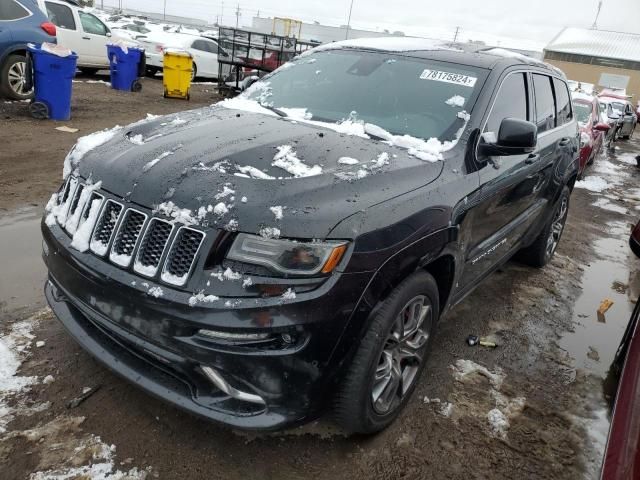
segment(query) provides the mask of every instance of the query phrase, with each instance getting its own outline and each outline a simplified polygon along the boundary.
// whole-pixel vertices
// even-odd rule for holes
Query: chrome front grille
[[[166,260],[161,279],[166,282],[175,285],[184,285],[191,271],[193,264],[193,260],[197,254],[204,238],[204,234],[197,230],[187,227],[181,227],[176,235]]]
[[[151,277],[155,276],[159,268],[162,257],[169,242],[173,229],[173,225],[169,222],[160,219],[154,218],[150,222],[147,228],[137,255],[134,265],[134,270],[139,273],[146,276]]]
[[[105,205],[92,236],[90,247],[91,250],[98,255],[102,256],[106,254],[111,239],[123,209],[123,205],[112,200],[108,200]]]
[[[134,250],[140,237],[140,234],[146,221],[147,215],[134,209],[128,209],[125,213],[122,222],[121,222],[110,252],[110,260],[122,267],[128,267],[131,262]]]
[[[181,226],[177,229],[174,223],[160,218],[152,218],[148,220],[148,215],[137,209],[129,208],[114,200],[107,199],[72,177],[65,184],[58,199],[58,205],[64,204],[66,208],[65,218],[59,218],[58,223],[72,236],[88,219],[94,200],[100,200],[95,206],[94,212],[101,208],[99,215],[92,214],[92,222],[96,222],[90,236],[89,248],[95,254],[104,258],[109,251],[108,260],[119,267],[127,269],[132,268],[135,272],[153,279],[160,271],[160,278],[163,282],[176,286],[185,285],[191,273],[201,246],[205,237],[204,233],[191,227]]]

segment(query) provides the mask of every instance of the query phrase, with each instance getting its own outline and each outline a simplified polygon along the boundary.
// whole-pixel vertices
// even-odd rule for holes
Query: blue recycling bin
[[[32,63],[33,75],[34,99],[28,108],[35,118],[59,120],[69,120],[71,115],[72,80],[75,76],[78,55],[72,53],[64,58],[41,49],[41,45],[29,45],[28,47]]]
[[[124,50],[120,45],[107,45],[107,51],[110,65],[111,85],[113,89],[125,91],[132,91],[136,92],[141,90],[142,86],[138,79],[144,69],[145,60],[144,49],[129,47]]]

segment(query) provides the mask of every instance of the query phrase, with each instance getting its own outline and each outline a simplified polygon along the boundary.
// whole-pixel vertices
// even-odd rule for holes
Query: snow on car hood
[[[407,149],[381,142],[279,117],[214,106],[150,120],[117,129],[112,135],[105,135],[70,166],[82,177],[102,182],[103,189],[123,199],[155,210],[158,214],[169,216],[180,222],[257,233],[266,228],[275,228],[281,236],[300,238],[324,238],[340,220],[367,208],[430,183],[440,175],[444,162],[425,161],[409,154]]]

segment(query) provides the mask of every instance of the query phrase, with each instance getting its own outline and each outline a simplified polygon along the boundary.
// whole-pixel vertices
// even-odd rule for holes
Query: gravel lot
[[[615,153],[599,156],[573,194],[567,227],[555,259],[547,268],[538,271],[510,261],[441,321],[430,363],[408,408],[390,429],[374,437],[346,437],[325,419],[294,430],[270,435],[245,434],[210,424],[149,397],[99,365],[75,344],[45,306],[42,290],[45,274],[40,255],[39,218],[43,205],[61,181],[62,159],[77,137],[99,129],[138,120],[148,113],[161,114],[213,103],[217,98],[211,85],[195,85],[190,102],[163,100],[160,80],[145,80],[142,94],[119,93],[85,80],[75,84],[73,121],[59,123],[30,120],[24,103],[0,103],[4,144],[0,152],[0,256],[4,269],[0,284],[0,348],[12,348],[22,363],[15,378],[0,378],[0,470],[2,479],[59,478],[266,479],[316,478],[321,479],[453,479],[490,478],[569,479],[596,478],[608,426],[607,393],[602,384],[639,291],[640,261],[632,256],[627,243],[630,226],[640,214],[640,174],[632,157],[640,152],[640,141],[620,143]],[[466,346],[468,334],[490,335],[499,346],[494,349]],[[597,306],[604,297],[615,301],[603,324],[596,317]],[[608,187],[600,193],[586,189],[593,175],[606,180]],[[488,417],[497,407],[508,423],[493,429]],[[98,389],[75,408],[66,405],[88,388]],[[60,124],[80,129],[75,135],[54,130]]]

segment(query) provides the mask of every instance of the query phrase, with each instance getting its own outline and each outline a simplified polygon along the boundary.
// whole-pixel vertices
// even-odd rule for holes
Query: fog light
[[[284,333],[281,335],[283,342],[290,344],[294,342],[294,341],[291,335],[287,333]]]
[[[226,332],[210,330],[206,330],[202,329],[204,330],[199,330],[198,334],[210,338],[215,339],[219,339],[227,341],[236,341],[240,342],[265,340],[271,337],[271,333],[240,333]]]

